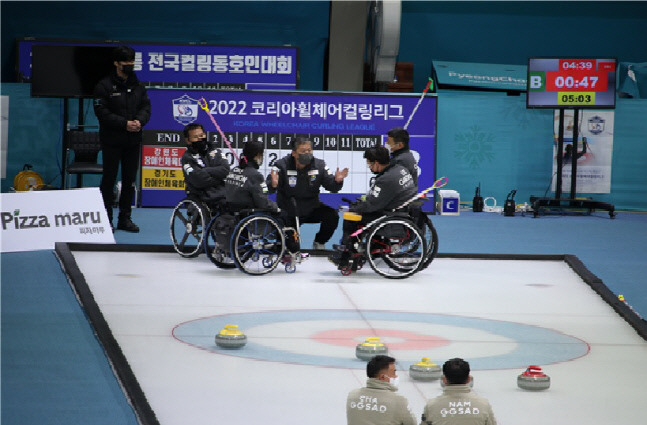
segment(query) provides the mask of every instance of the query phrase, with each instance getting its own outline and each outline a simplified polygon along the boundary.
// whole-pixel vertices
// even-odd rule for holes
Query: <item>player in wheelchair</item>
[[[182,170],[184,175],[186,198],[181,201],[174,209],[171,221],[171,237],[175,250],[184,257],[195,257],[203,250],[204,230],[211,218],[222,206],[225,200],[225,185],[224,180],[229,172],[229,162],[221,155],[221,151],[208,143],[206,133],[202,125],[197,123],[186,125],[183,131],[187,148],[181,159]]]
[[[335,251],[329,258],[345,276],[357,270],[367,261],[378,274],[388,278],[403,278],[412,275],[424,265],[428,253],[424,233],[419,226],[421,210],[419,202],[413,202],[417,196],[417,187],[407,169],[401,165],[390,162],[389,151],[383,146],[367,149],[364,155],[369,169],[377,176],[367,195],[355,203],[350,203],[349,211],[344,213],[342,244],[333,246]]]
[[[263,142],[250,141],[244,144],[239,165],[233,168],[225,180],[225,193],[227,202],[225,210],[210,222],[205,243],[205,248],[210,259],[220,267],[237,267],[245,273],[256,275],[270,272],[283,263],[287,272],[294,272],[297,265],[308,256],[300,253],[299,228],[286,227],[284,212],[279,209],[276,203],[267,197],[268,189],[264,178],[258,169],[262,163],[264,151]]]

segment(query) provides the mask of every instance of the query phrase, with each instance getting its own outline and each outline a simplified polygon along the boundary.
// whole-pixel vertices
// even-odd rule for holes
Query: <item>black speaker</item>
[[[504,216],[514,216],[516,208],[515,204],[514,197],[516,193],[516,190],[512,190],[508,195],[504,205]]]
[[[484,207],[484,201],[482,197],[480,196],[475,196],[473,199],[473,212],[482,212]]]
[[[479,185],[476,189],[474,198],[473,199],[473,204],[472,208],[473,212],[482,212],[484,207],[484,201],[482,197],[481,195],[480,197],[480,182]]]

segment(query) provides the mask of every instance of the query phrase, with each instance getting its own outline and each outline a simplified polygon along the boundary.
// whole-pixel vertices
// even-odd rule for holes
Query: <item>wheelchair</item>
[[[406,211],[396,212],[385,212],[383,216],[362,225],[354,232],[349,235],[344,248],[347,252],[344,262],[340,263],[339,269],[342,275],[347,276],[360,269],[367,262],[374,271],[385,278],[400,279],[408,277],[428,267],[437,253],[438,247],[438,238],[437,233],[429,217],[421,210],[420,204],[409,206]],[[343,215],[344,220],[361,222],[362,215],[345,211]],[[353,205],[349,200],[343,199]]]
[[[422,211],[421,203],[414,203],[409,209],[408,214],[422,233],[426,243],[425,259],[420,268],[422,270],[428,267],[436,256],[438,252],[438,237],[437,232],[429,216],[429,213]]]
[[[218,268],[237,268],[246,274],[255,275],[261,275],[269,273],[276,269],[279,264],[283,264],[286,273],[295,273],[297,265],[301,263],[308,257],[304,254],[289,252],[286,245],[287,238],[293,237],[298,240],[299,236],[297,223],[297,228],[282,226],[278,219],[265,210],[253,209],[245,209],[237,211],[233,209],[221,211],[212,218],[205,231],[204,249],[207,256]]]
[[[203,250],[205,231],[206,227],[210,221],[211,217],[217,213],[219,206],[215,203],[210,205],[192,196],[188,196],[180,201],[174,208],[170,221],[170,235],[173,246],[176,252],[183,257],[188,258],[197,257]]]

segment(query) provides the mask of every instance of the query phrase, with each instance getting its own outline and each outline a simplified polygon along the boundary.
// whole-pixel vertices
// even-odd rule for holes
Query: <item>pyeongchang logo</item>
[[[460,79],[466,79],[470,80],[474,82],[494,83],[499,82],[507,83],[511,83],[525,86],[527,81],[526,79],[515,78],[508,76],[496,76],[476,75],[468,73],[460,73],[453,71],[449,71],[448,75],[451,77],[456,77]]]

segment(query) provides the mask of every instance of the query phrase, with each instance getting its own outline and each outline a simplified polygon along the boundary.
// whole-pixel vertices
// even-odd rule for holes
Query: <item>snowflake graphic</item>
[[[535,114],[532,113],[535,111],[526,109],[525,104],[521,105],[520,103],[511,101],[503,104],[502,110],[502,116],[510,122],[514,122],[518,124],[521,129],[527,129],[532,121],[537,118]]]
[[[493,146],[495,142],[494,137],[492,133],[488,134],[485,133],[476,125],[470,127],[470,132],[455,134],[455,142],[457,142],[457,147],[455,151],[455,157],[460,159],[469,165],[470,168],[477,169],[485,160],[492,161],[494,157],[494,151]]]

